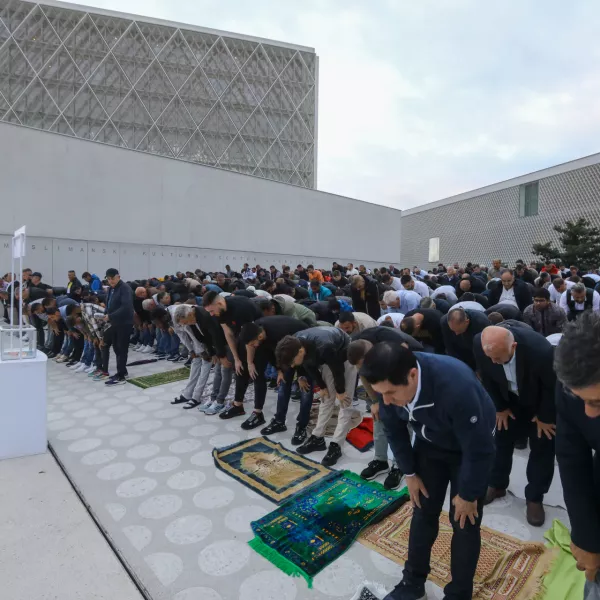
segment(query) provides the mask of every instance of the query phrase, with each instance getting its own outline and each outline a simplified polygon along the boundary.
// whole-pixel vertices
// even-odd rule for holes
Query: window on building
[[[439,261],[440,247],[440,237],[429,238],[429,263],[436,263]]]
[[[527,184],[520,185],[520,217],[526,217],[538,215],[538,202],[539,182],[535,181]]]

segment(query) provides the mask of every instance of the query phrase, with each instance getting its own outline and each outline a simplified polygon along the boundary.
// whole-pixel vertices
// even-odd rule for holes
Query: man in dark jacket
[[[70,296],[73,289],[78,288],[82,288],[81,283],[77,277],[74,270],[68,270],[68,281],[66,289],[66,294]]]
[[[352,277],[351,286],[351,290],[352,304],[355,311],[369,314],[372,318],[376,320],[381,316],[380,295],[378,284],[375,280],[363,275],[357,275]]]
[[[431,549],[438,535],[439,519],[449,482],[451,499],[450,518],[453,528],[451,567],[451,581],[445,588],[445,598],[471,598],[475,573],[480,551],[480,526],[487,483],[493,463],[495,412],[493,403],[473,372],[463,363],[451,357],[410,351],[399,344],[379,343],[366,355],[360,373],[383,398],[380,414],[390,446],[400,469],[404,473],[414,509],[410,532],[408,554],[401,583],[384,600],[416,599],[425,597],[425,582],[430,570]],[[416,439],[413,447],[407,425],[411,422]]]
[[[497,407],[496,458],[485,500],[487,504],[506,495],[512,466],[512,457],[516,440],[524,434],[528,435],[531,449],[527,469],[528,484],[525,490],[527,505],[527,520],[533,526],[542,526],[546,518],[542,502],[551,484],[554,472],[555,407],[554,402],[556,380],[553,368],[553,347],[542,335],[525,328],[490,326],[474,338],[474,351],[477,367],[484,385]]]
[[[475,294],[479,294],[484,292],[486,287],[482,280],[478,278],[471,276],[465,274],[458,282],[455,287],[457,296],[459,301],[464,293],[470,292]]]
[[[564,497],[571,524],[571,549],[576,560],[578,569],[585,571],[587,582],[600,581],[600,314],[588,312],[567,327],[556,350],[555,367],[559,383],[557,387],[557,419],[556,452],[563,488]]]
[[[530,305],[533,301],[531,289],[527,283],[515,278],[512,272],[508,270],[504,270],[500,275],[501,281],[501,285],[496,284],[490,288],[489,295],[489,306],[493,306],[497,304],[504,303],[514,304],[523,314],[526,307]]]
[[[360,413],[351,406],[357,379],[357,369],[347,361],[347,350],[350,343],[350,337],[340,329],[333,327],[314,327],[284,338],[277,344],[276,357],[278,366],[282,371],[294,367],[298,370],[300,387],[304,390],[315,383],[320,387],[321,402],[317,424],[311,436],[297,451],[301,454],[308,454],[315,451],[322,451],[327,449],[324,437],[326,426],[333,413],[336,400],[341,404],[337,425],[327,453],[321,463],[327,466],[333,466],[342,455],[341,448],[350,429],[357,426],[362,420]]]
[[[534,330],[546,337],[552,334],[561,333],[567,321],[567,316],[562,308],[550,301],[550,292],[545,288],[537,288],[533,295],[534,303],[526,308],[523,314],[524,322],[531,326]]]
[[[461,307],[451,309],[448,314],[443,316],[441,320],[441,329],[446,351],[448,355],[458,359],[468,365],[471,369],[476,370],[476,364],[473,349],[473,342],[476,335],[491,324],[487,316],[483,312],[474,310],[464,309]]]
[[[129,340],[133,326],[133,293],[131,287],[122,281],[117,269],[111,268],[106,271],[106,278],[110,287],[107,299],[106,314],[105,318],[108,322],[108,327],[104,330],[103,341],[103,365],[108,366],[108,355],[112,344],[117,360],[117,374],[108,378],[105,384],[111,386],[124,384],[127,373],[126,367],[128,354]]]
[[[419,308],[406,313],[400,325],[400,329],[405,333],[412,336],[423,344],[424,347],[428,347],[438,354],[444,354],[445,350],[444,341],[441,328],[442,313],[434,309]]]

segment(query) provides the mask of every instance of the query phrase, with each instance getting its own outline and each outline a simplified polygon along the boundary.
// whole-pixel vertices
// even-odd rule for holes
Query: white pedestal
[[[8,361],[0,361],[0,459],[13,458],[43,453],[47,451],[47,426],[46,377],[47,359],[46,355],[38,351],[35,359]]]

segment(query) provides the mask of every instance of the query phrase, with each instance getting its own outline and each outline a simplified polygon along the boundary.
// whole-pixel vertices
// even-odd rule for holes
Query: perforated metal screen
[[[0,120],[91,140],[213,166],[310,188],[315,188],[316,54],[237,38],[15,0],[0,0]]]

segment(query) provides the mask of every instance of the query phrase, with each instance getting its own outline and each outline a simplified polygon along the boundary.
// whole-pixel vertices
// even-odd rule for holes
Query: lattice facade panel
[[[510,187],[490,193],[411,214],[403,214],[401,220],[401,259],[403,266],[436,266],[428,263],[429,238],[440,238],[440,262],[447,264],[457,261],[462,265],[470,261],[488,265],[496,258],[512,263],[518,259],[533,260],[532,244],[550,241],[558,243],[558,236],[552,226],[585,216],[595,226],[600,227],[600,165],[593,165],[539,179],[539,203],[537,216],[519,217],[519,186]]]
[[[208,165],[310,188],[315,188],[316,91],[317,60],[315,54],[272,44],[175,27],[15,0],[0,0],[0,120],[112,145]]]

